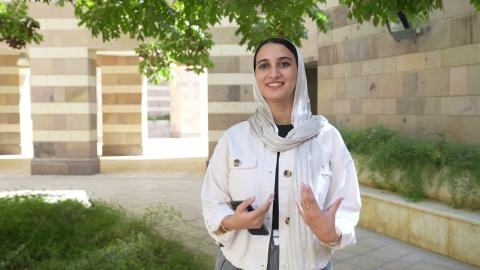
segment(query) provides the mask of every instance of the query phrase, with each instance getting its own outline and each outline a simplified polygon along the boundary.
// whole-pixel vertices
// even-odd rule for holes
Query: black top
[[[275,183],[274,194],[273,211],[272,230],[278,230],[279,226],[279,217],[278,195],[278,190],[279,168],[279,160],[280,152],[277,152],[277,160],[276,164]],[[277,125],[278,131],[278,135],[283,138],[285,138],[289,131],[294,128],[292,124],[288,124],[286,125]]]

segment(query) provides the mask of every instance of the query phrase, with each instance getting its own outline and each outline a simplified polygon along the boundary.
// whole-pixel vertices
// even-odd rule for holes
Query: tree
[[[285,37],[300,45],[301,39],[307,37],[304,18],[307,17],[313,20],[321,31],[326,32],[330,26],[328,13],[317,6],[327,1],[325,0],[162,0],[120,0],[116,1],[102,0],[31,0],[48,4],[52,3],[62,6],[67,3],[74,5],[75,15],[79,20],[79,24],[89,29],[94,37],[100,37],[105,41],[117,39],[125,34],[142,43],[135,50],[141,58],[140,70],[151,79],[157,80],[161,77],[169,76],[169,68],[172,63],[179,63],[198,73],[204,69],[213,65],[209,57],[209,51],[213,45],[212,35],[207,31],[224,17],[238,24],[236,34],[241,36],[240,45],[246,45],[249,50],[253,50],[258,43],[266,37],[273,36]],[[349,17],[355,19],[359,22],[371,21],[376,25],[384,25],[401,11],[409,17],[420,15],[426,17],[433,9],[443,9],[442,0],[379,0],[375,1],[353,0],[339,0],[340,4],[349,8]],[[8,3],[0,3],[0,41],[6,41],[12,48],[20,48],[31,42],[40,43],[43,37],[37,32],[39,25],[33,18],[27,16],[27,0],[14,0]],[[469,1],[480,11],[480,0]]]
[[[380,25],[386,25],[388,21],[396,20],[398,13],[403,12],[407,17],[411,18],[420,17],[424,20],[428,18],[429,14],[434,10],[443,9],[443,0],[378,0],[374,1],[354,0],[340,0],[340,4],[341,4],[349,8],[349,17],[355,19],[360,23],[368,21],[372,22],[375,26]],[[480,12],[480,0],[469,0],[478,12]]]
[[[20,49],[26,46],[26,44],[33,42],[38,43],[42,40],[42,36],[37,31],[39,28],[39,23],[35,20],[27,15],[27,4],[23,1],[17,1],[15,0],[7,4],[0,2],[0,42],[4,41],[11,47],[15,49]]]

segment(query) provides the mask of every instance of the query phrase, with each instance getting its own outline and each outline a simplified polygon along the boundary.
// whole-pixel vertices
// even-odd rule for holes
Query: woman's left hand
[[[298,210],[303,219],[317,237],[320,240],[324,242],[331,242],[337,240],[339,234],[335,225],[335,215],[343,199],[343,198],[337,199],[327,210],[323,211],[319,206],[311,187],[302,183],[300,195],[300,201],[296,203]]]

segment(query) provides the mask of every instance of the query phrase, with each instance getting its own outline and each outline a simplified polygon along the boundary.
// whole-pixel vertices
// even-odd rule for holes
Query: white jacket
[[[203,215],[208,232],[222,248],[223,255],[235,266],[245,270],[266,269],[270,236],[259,236],[250,234],[248,230],[232,231],[220,235],[213,233],[218,230],[224,217],[234,213],[229,204],[233,200],[244,200],[251,196],[255,196],[254,208],[262,204],[274,190],[276,162],[277,154],[266,148],[250,129],[248,121],[244,121],[229,128],[219,140],[208,166],[201,193]],[[336,225],[342,232],[341,244],[334,249],[342,248],[355,242],[355,235],[354,228],[358,222],[361,203],[357,178],[354,163],[338,131],[331,124],[327,123],[313,140],[322,145],[323,152],[313,154],[313,158],[318,160],[317,167],[322,176],[313,181],[320,181],[319,185],[324,186],[316,196],[322,210],[329,206],[339,197],[345,197],[336,214]],[[295,149],[281,153],[279,161],[279,215],[280,269],[284,269],[286,261],[282,253],[282,246],[287,246],[288,232],[288,197],[287,184],[293,172],[295,153]],[[317,264],[320,269],[328,263],[332,254],[331,249],[319,244],[324,251],[318,253]],[[273,207],[271,206],[264,223],[271,233],[272,215]]]

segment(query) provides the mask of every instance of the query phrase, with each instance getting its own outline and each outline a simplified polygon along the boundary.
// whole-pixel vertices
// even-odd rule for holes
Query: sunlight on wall
[[[30,76],[31,72],[29,68],[19,68],[20,74],[22,79],[20,89],[20,101],[19,105],[20,109],[20,123],[21,149],[21,153],[23,157],[33,158],[32,127],[31,109],[30,94]]]

